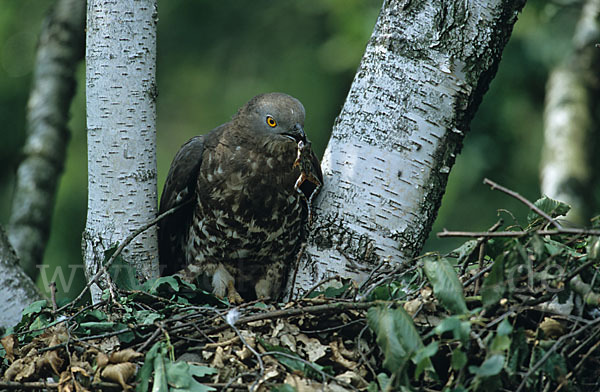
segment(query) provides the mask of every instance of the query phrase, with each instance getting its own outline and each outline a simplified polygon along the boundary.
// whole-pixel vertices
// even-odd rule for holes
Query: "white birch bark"
[[[581,16],[576,28],[573,41],[574,50],[564,63],[552,71],[547,86],[544,119],[544,142],[542,152],[543,156],[540,170],[542,194],[567,203],[572,207],[566,218],[576,224],[585,224],[592,211],[591,204],[593,187],[592,142],[597,127],[595,116],[599,94],[598,69],[600,65],[600,52],[596,45],[600,40],[600,0],[588,0],[582,10]]]
[[[364,282],[375,266],[386,261],[394,265],[406,262],[419,253],[437,213],[449,173],[475,110],[495,73],[501,54],[524,2],[499,0],[447,1],[402,1],[386,0],[384,4],[343,108],[335,123],[323,160],[324,186],[317,200],[316,221],[294,283],[298,295],[326,277],[337,275],[351,278],[359,283]]]
[[[0,328],[5,328],[13,326],[20,321],[23,309],[34,301],[41,299],[34,282],[25,273],[19,264],[18,258],[9,241],[4,229],[0,225],[0,316]]]
[[[88,280],[98,270],[107,249],[123,240],[132,231],[153,219],[157,213],[155,101],[156,95],[155,75],[156,55],[156,0],[88,0],[87,21],[86,81],[88,152],[88,214],[82,243]],[[143,280],[158,274],[158,259],[156,235],[156,228],[152,227],[137,237],[123,252],[124,259],[135,267],[139,278]],[[100,293],[99,286],[92,289],[92,300],[98,300]]]

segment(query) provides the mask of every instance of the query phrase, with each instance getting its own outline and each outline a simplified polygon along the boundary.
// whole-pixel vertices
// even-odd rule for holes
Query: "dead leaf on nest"
[[[117,383],[120,384],[123,389],[127,391],[132,387],[126,383],[135,374],[137,366],[130,362],[124,362],[126,363],[109,364],[102,370],[101,375],[104,378]]]
[[[90,391],[82,385],[81,380],[82,378],[89,381],[89,375],[86,370],[80,367],[76,366],[72,366],[70,370],[66,370],[61,373],[58,385],[58,392],[85,392]]]
[[[99,368],[102,368],[106,366],[109,362],[109,358],[106,354],[102,352],[98,352],[96,356],[96,363]]]
[[[431,287],[427,286],[424,286],[420,291],[422,299],[426,300],[432,297],[433,291]]]
[[[326,355],[326,350],[327,346],[323,345],[318,339],[314,338],[310,338],[304,334],[301,333],[296,337],[297,341],[303,343],[304,347],[302,351],[304,351],[308,357],[310,362],[315,362]]]
[[[138,352],[130,348],[121,351],[113,352],[110,356],[110,362],[114,364],[119,363],[130,362],[144,357],[144,354]]]
[[[57,375],[61,374],[61,370],[63,363],[64,365],[64,360],[59,356],[57,350],[51,350],[53,351],[48,351],[44,353],[42,357],[36,359],[36,368],[39,370],[50,367],[49,368]]]
[[[357,368],[358,364],[345,358],[340,352],[340,346],[343,347],[343,343],[339,341],[332,341],[329,345],[332,352],[331,359],[340,365],[350,370]]]
[[[423,302],[421,298],[416,298],[414,299],[406,302],[403,307],[409,315],[413,316],[421,306]]]
[[[296,392],[319,392],[323,391],[342,392],[346,392],[347,389],[335,383],[329,383],[323,384],[303,377],[295,374],[287,373],[284,383],[289,385],[295,388]]]
[[[0,343],[3,347],[6,353],[4,358],[8,359],[8,361],[12,363],[14,361],[15,357],[15,353],[14,351],[17,346],[16,341],[14,334],[10,334],[0,339]]]
[[[211,363],[211,367],[215,368],[220,369],[224,367],[223,359],[224,355],[224,351],[223,348],[219,346],[216,349],[214,357]]]
[[[362,376],[352,370],[348,370],[342,374],[336,376],[335,378],[343,382],[350,384],[356,388],[361,389],[367,388],[369,384]]]
[[[558,338],[563,335],[565,331],[563,325],[558,321],[554,319],[549,317],[545,317],[541,324],[539,326],[542,331],[543,331],[545,336],[549,338],[554,339]]]
[[[271,367],[266,369],[263,375],[257,383],[255,389],[257,390],[261,389],[262,384],[269,380],[274,378],[278,376],[279,375],[279,371],[275,367]]]
[[[35,363],[31,357],[26,357],[18,359],[12,363],[10,367],[5,371],[4,377],[6,380],[19,382],[31,380],[32,376],[36,374],[36,370]]]

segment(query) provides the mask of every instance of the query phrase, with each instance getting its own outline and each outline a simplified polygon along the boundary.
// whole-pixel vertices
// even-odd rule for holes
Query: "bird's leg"
[[[229,301],[230,304],[239,304],[243,303],[243,299],[242,298],[235,288],[233,280],[228,283],[228,293],[227,297]]]
[[[230,303],[235,304],[242,303],[243,300],[235,288],[235,282],[232,276],[222,264],[219,264],[212,277],[213,294],[219,298],[223,299],[226,295]]]

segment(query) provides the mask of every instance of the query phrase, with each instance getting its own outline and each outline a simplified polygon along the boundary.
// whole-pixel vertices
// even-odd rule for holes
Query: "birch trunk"
[[[88,149],[88,214],[82,243],[88,279],[97,272],[104,258],[104,252],[124,239],[130,232],[155,218],[157,211],[155,101],[156,27],[157,17],[156,0],[88,0],[87,21],[86,82]],[[156,235],[156,228],[152,227],[137,237],[124,251],[123,256],[126,261],[133,265],[140,280],[158,275],[158,259]],[[101,292],[99,286],[92,286],[92,300],[97,300]]]
[[[541,167],[541,189],[543,194],[570,204],[572,208],[566,217],[570,221],[577,224],[585,224],[590,217],[592,210],[591,202],[593,190],[592,140],[596,137],[597,119],[595,114],[600,90],[598,71],[600,64],[600,53],[596,45],[600,40],[600,0],[588,0],[585,5],[575,31],[573,42],[574,50],[565,63],[553,70],[547,84],[544,120],[544,132],[543,157]]]
[[[352,278],[359,283],[364,282],[376,266],[383,263],[395,265],[408,261],[420,252],[435,219],[451,168],[460,149],[471,119],[497,68],[502,51],[510,35],[523,1],[492,0],[454,1],[412,1],[386,0],[384,4],[343,108],[334,125],[331,138],[323,158],[324,186],[317,200],[316,221],[295,280],[291,278],[296,294],[303,292],[325,278],[336,275]]]
[[[37,53],[31,93],[29,98],[27,112],[27,137],[23,151],[24,158],[18,169],[8,232],[9,238],[19,257],[22,267],[31,278],[35,279],[39,273],[36,267],[42,262],[49,234],[57,188],[64,164],[69,137],[67,126],[70,104],[75,92],[75,72],[77,65],[83,56],[84,38],[85,3],[81,0],[61,0],[56,3],[51,12],[45,19],[40,36]]]
[[[9,241],[4,229],[0,226],[0,315],[0,329],[13,326],[20,321],[23,309],[34,301],[41,299],[34,282],[25,273],[19,264],[18,258]]]

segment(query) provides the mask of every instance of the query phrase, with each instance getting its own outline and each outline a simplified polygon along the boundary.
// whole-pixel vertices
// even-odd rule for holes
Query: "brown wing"
[[[192,199],[195,197],[197,179],[203,153],[205,136],[196,136],[185,143],[177,153],[172,162],[163,190],[160,202],[159,213],[162,213],[182,203],[187,203],[172,214],[164,218],[159,224],[158,230],[159,254],[161,269],[161,275],[171,275],[185,266],[185,255],[183,251],[183,246],[192,217],[195,203]]]

